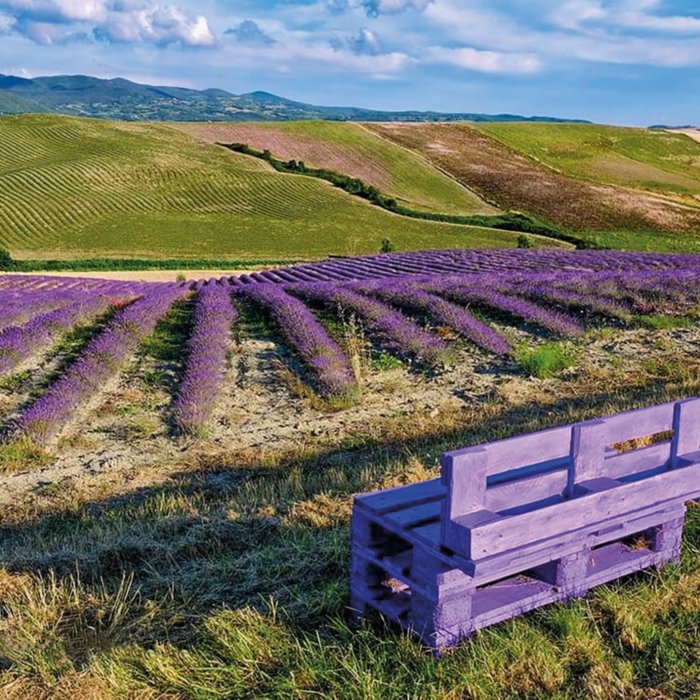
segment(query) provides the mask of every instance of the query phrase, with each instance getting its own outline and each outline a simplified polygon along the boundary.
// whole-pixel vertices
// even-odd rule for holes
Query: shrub
[[[0,248],[0,270],[11,270],[14,266],[14,262],[10,254],[7,250]]]
[[[547,342],[533,349],[524,344],[519,347],[514,355],[527,375],[539,378],[548,378],[574,365],[575,359],[573,352],[559,343],[553,342]]]
[[[529,235],[522,233],[517,238],[517,248],[534,248],[535,246],[533,239]]]
[[[388,253],[395,252],[396,248],[393,242],[388,238],[384,238],[381,243],[380,252],[383,253]]]

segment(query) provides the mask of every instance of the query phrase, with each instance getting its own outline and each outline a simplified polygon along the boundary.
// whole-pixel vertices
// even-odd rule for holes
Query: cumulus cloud
[[[385,14],[398,14],[410,10],[422,11],[435,0],[324,0],[326,9],[333,14],[340,14],[358,8],[362,9],[366,12],[367,16],[375,18]]]
[[[588,25],[610,26],[619,29],[640,29],[662,33],[696,34],[700,32],[700,18],[689,15],[670,15],[660,14],[661,4],[658,0],[617,0],[604,5],[600,0],[569,0],[560,5],[551,15],[556,25],[569,29],[584,29]]]
[[[332,39],[330,43],[333,48],[337,50],[348,50],[357,55],[361,55],[376,56],[382,53],[381,44],[376,34],[367,28],[362,28],[357,35],[346,37]]]
[[[0,0],[0,8],[12,21],[10,29],[40,44],[50,44],[95,39],[111,42],[142,42],[164,45],[175,43],[195,47],[213,46],[216,42],[205,16],[190,16],[176,6],[136,0]]]
[[[262,46],[270,46],[277,42],[269,35],[253,20],[245,20],[236,26],[225,31],[225,35],[233,36],[239,42],[244,44]]]
[[[700,42],[691,39],[696,34],[700,36],[700,19],[693,17],[664,16],[656,13],[659,6],[658,0],[612,0],[604,3],[593,0],[569,0],[563,4],[542,0],[539,7],[549,7],[548,24],[541,21],[544,14],[539,15],[539,21],[534,23],[524,14],[494,10],[492,5],[476,1],[467,4],[461,0],[435,0],[423,14],[424,19],[442,33],[443,46],[455,44],[474,47],[479,50],[536,57],[542,67],[552,66],[562,61],[581,60],[590,62],[678,67],[700,65]]]

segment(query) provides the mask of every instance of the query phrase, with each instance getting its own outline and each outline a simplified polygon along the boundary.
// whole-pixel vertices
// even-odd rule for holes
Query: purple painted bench
[[[570,425],[443,454],[442,478],[355,497],[352,521],[351,607],[360,615],[371,607],[418,635],[426,644],[437,650],[454,645],[475,631],[554,601],[583,597],[590,588],[645,568],[679,560],[686,501],[700,498],[700,399],[695,398]]]

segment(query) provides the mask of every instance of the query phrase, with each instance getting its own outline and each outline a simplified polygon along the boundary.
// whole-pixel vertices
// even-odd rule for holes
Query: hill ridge
[[[181,87],[143,84],[121,77],[105,79],[86,75],[68,75],[40,76],[32,79],[0,74],[0,93],[9,93],[16,98],[15,107],[6,109],[0,100],[0,114],[39,111],[119,120],[174,121],[279,121],[321,119],[335,121],[426,121],[493,121],[584,122],[556,117],[462,112],[443,112],[412,110],[387,111],[348,106],[320,106],[294,100],[261,90],[237,94],[218,88],[197,89]],[[11,104],[10,98],[6,95],[4,102]]]

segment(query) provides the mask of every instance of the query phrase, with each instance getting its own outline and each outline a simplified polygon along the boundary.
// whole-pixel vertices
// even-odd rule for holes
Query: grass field
[[[280,159],[303,161],[307,166],[328,169],[362,179],[408,207],[426,211],[453,214],[493,214],[499,211],[440,171],[420,156],[378,136],[360,124],[308,121],[283,123],[177,124],[171,125],[212,143],[243,143],[261,151],[267,149]]]
[[[477,130],[568,175],[593,181],[646,189],[664,193],[690,196],[700,194],[700,144],[683,134],[657,130],[577,124],[495,124],[474,124]]]
[[[0,118],[3,147],[0,153],[0,244],[20,258],[138,257],[143,258],[294,258],[378,251],[383,238],[390,238],[397,248],[513,246],[518,235],[500,231],[406,219],[380,210],[317,179],[277,173],[261,161],[218,148],[163,125],[129,124],[44,115]]]
[[[374,124],[366,126],[384,137],[420,153],[465,184],[506,209],[524,211],[575,233],[599,245],[643,250],[700,251],[700,203],[694,198],[679,199],[676,191],[673,198],[658,193],[611,185],[601,175],[593,183],[545,165],[545,159],[529,145],[523,150],[529,135],[528,126],[515,125],[509,145],[470,125],[390,125]],[[689,152],[696,150],[697,144],[685,137],[671,135],[674,144],[676,138]],[[575,133],[595,135],[599,133],[599,126],[574,126]],[[533,129],[546,141],[549,137],[549,124]],[[687,181],[692,181],[694,170],[678,164],[678,172],[686,172]],[[568,163],[578,163],[575,146],[568,150]],[[553,125],[553,134],[567,133],[568,126]],[[675,166],[666,178],[680,178]],[[653,156],[647,156],[646,168],[652,168]],[[656,138],[650,131],[649,141]],[[584,165],[586,150],[582,147]],[[622,184],[631,185],[629,179]]]

